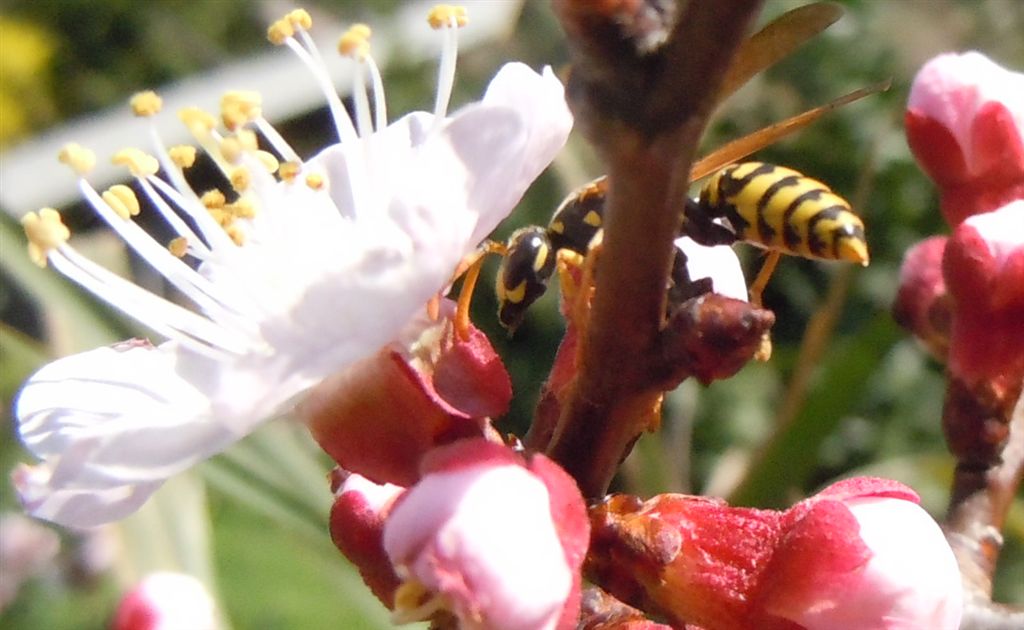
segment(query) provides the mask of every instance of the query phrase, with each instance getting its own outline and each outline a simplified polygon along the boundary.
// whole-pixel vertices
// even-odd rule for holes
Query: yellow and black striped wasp
[[[759,304],[760,297],[781,255],[794,255],[812,259],[848,261],[867,266],[869,257],[862,219],[850,209],[850,204],[825,184],[788,168],[757,162],[740,162],[753,152],[809,124],[827,112],[888,87],[888,82],[861,89],[723,146],[695,164],[689,175],[692,182],[709,176],[697,199],[688,199],[682,204],[680,234],[706,246],[743,242],[768,250],[768,256],[750,290],[751,300]],[[608,188],[607,178],[600,177],[572,192],[556,209],[547,227],[529,226],[515,231],[504,246],[505,255],[498,272],[496,288],[500,323],[511,332],[520,324],[528,307],[545,292],[560,252],[584,257],[601,237],[604,203]],[[719,98],[731,93],[756,73],[784,57],[796,47],[840,17],[840,12],[834,5],[819,2],[786,13],[744,42],[723,82]],[[671,300],[689,298],[684,254],[678,249],[667,289]]]
[[[742,162],[729,165],[713,174],[703,186],[697,200],[688,199],[683,208],[680,235],[687,236],[704,245],[723,245],[741,241],[767,250],[775,256],[785,254],[823,260],[841,260],[867,265],[869,257],[862,221],[851,209],[849,204],[826,185],[791,169],[759,162]],[[555,271],[558,253],[565,251],[585,256],[593,243],[600,239],[607,179],[598,178],[570,194],[555,211],[547,227],[529,226],[514,232],[506,244],[506,254],[499,269],[496,285],[500,324],[513,331],[521,322],[528,307],[545,292],[548,281]],[[687,281],[682,251],[678,251],[671,280],[673,286],[684,286]],[[751,291],[756,302],[774,266],[770,259]]]

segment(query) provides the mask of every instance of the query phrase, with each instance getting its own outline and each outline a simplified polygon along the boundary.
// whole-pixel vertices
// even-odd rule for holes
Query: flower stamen
[[[262,116],[260,95],[256,92],[235,90],[226,92],[221,98],[221,118],[226,128],[232,131],[236,131],[248,123],[256,120]]]
[[[434,106],[435,124],[446,115],[453,88],[458,52],[458,41],[457,30],[468,23],[468,15],[465,7],[453,5],[440,4],[435,6],[428,14],[428,22],[434,30],[444,30],[444,37],[438,79],[438,89]]]
[[[443,595],[433,592],[416,579],[410,578],[403,582],[396,590],[394,596],[394,607],[391,617],[392,622],[399,625],[430,619],[435,613],[447,609],[446,601]]]
[[[306,186],[312,190],[319,191],[323,189],[326,183],[322,174],[316,173],[312,173],[306,176],[305,181]]]
[[[372,133],[370,126],[370,109],[366,91],[365,72],[370,69],[373,85],[376,116],[375,123],[378,130],[386,126],[382,81],[378,82],[379,71],[370,54],[369,39],[372,33],[369,26],[357,23],[353,25],[343,34],[338,43],[339,54],[350,57],[358,63],[354,76],[352,94],[355,101],[357,126],[361,137],[365,137]]]
[[[274,45],[286,45],[309,69],[326,97],[339,138],[343,142],[354,141],[357,136],[355,128],[336,91],[326,70],[326,66],[318,50],[307,31],[312,25],[312,20],[307,12],[300,10],[295,10],[273,24],[268,30],[268,38]],[[281,154],[290,159],[289,155]]]
[[[72,168],[79,176],[83,176],[89,173],[94,168],[96,159],[94,152],[76,143],[68,143],[63,146],[58,155],[58,160]]]
[[[122,219],[127,220],[131,217],[139,215],[140,209],[140,204],[134,192],[128,187],[122,184],[112,186],[100,196]]]
[[[179,145],[169,148],[168,155],[174,165],[183,170],[192,167],[196,161],[197,153],[196,148],[189,145]]]
[[[30,212],[20,220],[28,240],[28,249],[31,260],[40,267],[46,267],[49,253],[64,244],[70,238],[70,231],[62,222],[59,212],[52,208],[42,208],[37,212]]]
[[[209,320],[189,310],[160,298],[81,256],[66,244],[71,234],[57,211],[51,208],[43,208],[37,213],[28,213],[21,221],[29,242],[29,255],[36,264],[43,266],[49,261],[57,271],[111,305],[123,311],[171,339],[175,339],[203,354],[222,360],[225,353],[242,353],[252,346],[241,334],[229,333]],[[134,225],[129,221],[119,222],[124,225]]]
[[[161,111],[162,105],[162,99],[152,90],[136,93],[130,100],[130,105],[135,115],[139,117],[152,117]]]
[[[168,245],[168,251],[177,258],[183,258],[189,251],[189,243],[187,238],[179,236],[171,240]]]
[[[159,163],[156,158],[136,148],[126,148],[115,153],[111,160],[113,164],[117,165],[126,166],[134,177],[146,177],[154,175],[159,171]]]

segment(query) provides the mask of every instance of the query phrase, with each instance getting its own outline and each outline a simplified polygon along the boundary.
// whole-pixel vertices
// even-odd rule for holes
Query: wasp
[[[739,241],[768,250],[771,255],[751,288],[752,298],[756,303],[781,254],[820,260],[841,260],[867,265],[869,257],[863,222],[852,210],[849,203],[823,183],[791,169],[760,162],[742,162],[727,166],[714,173],[703,185],[697,200],[688,199],[681,210],[680,236],[689,236],[702,245],[727,245]],[[506,254],[499,268],[496,287],[499,308],[498,319],[511,332],[521,323],[529,306],[543,295],[556,267],[556,259],[561,251],[585,256],[601,236],[604,203],[608,179],[601,177],[574,191],[556,209],[547,227],[529,226],[514,232],[506,244]],[[668,290],[686,286],[685,263],[678,249]]]
[[[742,160],[757,150],[804,127],[834,109],[889,88],[889,80],[853,92],[724,145],[694,164],[688,176],[691,182],[710,176],[696,199],[688,199],[682,204],[680,233],[703,245],[729,245],[741,241],[767,250],[769,255],[749,290],[751,301],[760,306],[760,297],[782,254],[814,259],[841,260],[867,265],[869,257],[863,223],[846,201],[821,182],[784,167]],[[546,227],[531,226],[515,231],[504,246],[494,244],[488,251],[505,253],[496,282],[499,322],[511,332],[521,323],[529,306],[543,294],[562,254],[585,256],[602,235],[603,209],[608,187],[607,178],[601,177],[572,192],[556,209]],[[839,18],[842,12],[832,3],[816,3],[788,11],[744,42],[720,89],[719,100],[726,98],[758,72],[778,61]],[[667,288],[669,301],[679,302],[710,289],[705,283],[688,281],[684,254],[678,248]],[[466,320],[469,300],[461,309]]]

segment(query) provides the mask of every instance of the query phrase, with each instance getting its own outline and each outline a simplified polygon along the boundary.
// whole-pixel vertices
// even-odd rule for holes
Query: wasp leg
[[[779,250],[771,250],[768,254],[757,276],[749,289],[751,304],[758,308],[762,308],[762,298],[763,292],[782,255]],[[766,331],[762,337],[760,346],[753,356],[755,360],[763,362],[770,360],[772,352],[772,344],[770,332]]]
[[[769,280],[777,266],[782,254],[780,251],[772,250],[768,254],[757,276],[749,289],[750,299],[751,303],[758,308],[762,308],[762,296]]]
[[[591,240],[585,256],[568,249],[559,250],[557,260],[559,270],[560,288],[564,299],[569,308],[567,318],[579,328],[584,329],[589,316],[589,305],[592,293],[597,260],[601,253],[604,232],[598,231]],[[574,271],[578,272],[579,283],[572,282],[576,277]]]
[[[486,255],[491,254],[505,255],[506,249],[503,244],[488,240],[475,251],[464,258],[460,262],[452,279],[453,284],[461,275],[463,283],[458,297],[454,325],[460,340],[465,341],[469,340],[469,311],[472,297],[481,269],[483,261]],[[436,301],[436,308],[439,312],[440,294],[428,302],[428,314],[431,306]],[[436,310],[433,320],[437,318]]]

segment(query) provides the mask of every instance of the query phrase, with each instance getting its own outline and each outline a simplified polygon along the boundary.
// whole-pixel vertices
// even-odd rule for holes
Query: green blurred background
[[[952,468],[938,429],[944,389],[943,371],[894,325],[888,315],[904,250],[925,236],[944,232],[934,190],[912,160],[901,129],[904,101],[916,69],[935,53],[975,48],[1010,68],[1024,70],[1024,5],[1016,0],[845,1],[846,17],[789,59],[761,75],[724,103],[705,138],[702,152],[855,89],[891,77],[893,89],[845,108],[757,155],[802,170],[856,202],[867,223],[873,263],[866,270],[785,258],[764,299],[777,315],[774,356],[769,363],[748,365],[737,377],[705,388],[688,382],[668,396],[663,432],[642,438],[617,481],[617,488],[645,495],[666,491],[709,493],[764,507],[784,506],[839,476],[878,473],[915,486],[934,515],[942,516]],[[388,628],[386,615],[326,537],[328,464],[299,428],[283,422],[268,426],[226,454],[171,482],[136,517],[94,532],[43,531],[39,566],[9,602],[0,603],[0,624],[5,628],[101,628],[108,622],[120,591],[143,574],[158,568],[184,570],[203,578],[219,596],[231,624],[238,628]],[[0,25],[0,166],[42,133],[72,133],[61,125],[121,108],[133,92],[195,78],[267,52],[265,25],[293,6],[286,2],[154,0],[3,1]],[[15,514],[19,508],[5,474],[18,462],[29,461],[11,426],[11,406],[21,381],[48,359],[144,333],[57,277],[28,264],[16,217],[34,208],[4,206],[0,222],[0,408],[3,436],[0,446],[0,513]],[[564,69],[567,49],[546,2],[515,3],[507,24],[461,55],[454,106],[477,97],[500,64],[512,59]],[[497,327],[491,291],[479,290],[474,303],[474,321],[488,332],[512,374],[517,398],[500,428],[523,432],[562,332],[554,290],[537,305],[512,340]],[[602,171],[582,138],[575,137],[550,171],[540,179],[496,237],[527,223],[543,223],[566,192]],[[401,41],[384,69],[390,117],[432,105],[437,60],[403,51]],[[144,271],[80,204],[62,207],[79,248],[96,260],[151,283]],[[377,26],[399,23],[404,2],[307,2],[317,34],[333,35],[355,20]],[[1008,524],[996,598],[1024,604],[1024,511],[1019,497]],[[301,153],[308,156],[332,136],[326,111],[321,108],[274,123]],[[54,162],[34,173],[40,187],[70,175]],[[762,22],[802,3],[768,1]],[[748,271],[757,268],[759,252],[740,247]],[[4,519],[5,545],[21,532]],[[493,7],[469,2],[470,16]],[[494,260],[483,275],[493,279]]]

